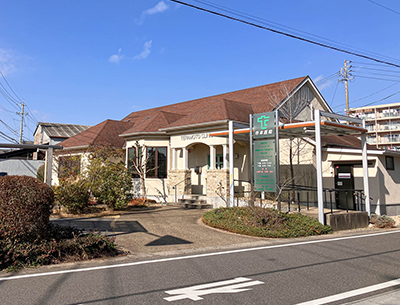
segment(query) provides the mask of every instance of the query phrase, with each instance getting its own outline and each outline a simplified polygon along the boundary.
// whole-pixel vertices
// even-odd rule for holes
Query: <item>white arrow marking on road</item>
[[[195,301],[202,300],[201,295],[220,293],[237,293],[253,289],[247,287],[256,285],[265,284],[260,281],[252,281],[252,279],[241,277],[235,278],[235,279],[199,285],[178,289],[173,290],[165,291],[166,293],[174,296],[163,298],[169,302],[188,298]]]

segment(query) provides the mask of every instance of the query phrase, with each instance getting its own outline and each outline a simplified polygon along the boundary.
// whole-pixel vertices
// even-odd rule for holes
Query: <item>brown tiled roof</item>
[[[145,132],[155,132],[165,128],[189,125],[224,120],[233,120],[243,122],[248,122],[250,114],[271,111],[282,102],[284,98],[301,84],[307,77],[298,78],[271,84],[227,93],[179,103],[155,108],[131,113],[126,117],[122,121],[129,120],[134,124],[131,128],[122,133],[125,134]]]
[[[94,145],[110,145],[116,147],[123,147],[125,140],[118,136],[121,134],[132,126],[132,122],[119,121],[113,120],[106,120],[64,141],[59,144],[65,148],[74,147]]]
[[[321,136],[321,140],[322,144],[324,147],[337,148],[345,148],[360,149],[362,148],[361,144],[361,140],[354,136],[347,135],[345,136],[340,136],[334,135],[332,136]],[[375,150],[378,149],[374,146],[372,146],[367,144],[367,149],[371,149]]]

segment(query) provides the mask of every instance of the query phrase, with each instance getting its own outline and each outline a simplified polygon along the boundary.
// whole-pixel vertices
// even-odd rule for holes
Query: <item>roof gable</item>
[[[121,134],[132,126],[132,122],[111,120],[106,120],[68,139],[64,141],[59,144],[65,148],[74,147],[96,145],[110,145],[116,147],[123,147],[125,140],[118,136]]]

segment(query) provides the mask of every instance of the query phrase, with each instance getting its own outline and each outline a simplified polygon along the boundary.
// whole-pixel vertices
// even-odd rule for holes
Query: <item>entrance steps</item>
[[[214,205],[207,203],[206,199],[204,198],[207,196],[195,195],[185,195],[185,198],[180,199],[179,198],[177,203],[168,203],[168,205],[173,205],[189,209],[212,209]]]

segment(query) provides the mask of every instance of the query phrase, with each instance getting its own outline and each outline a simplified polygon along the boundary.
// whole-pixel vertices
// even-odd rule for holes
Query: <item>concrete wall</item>
[[[24,175],[34,177],[36,178],[37,174],[37,171],[40,166],[44,164],[44,161],[36,160],[28,160],[8,159],[0,159],[0,172],[5,172],[9,175]]]

